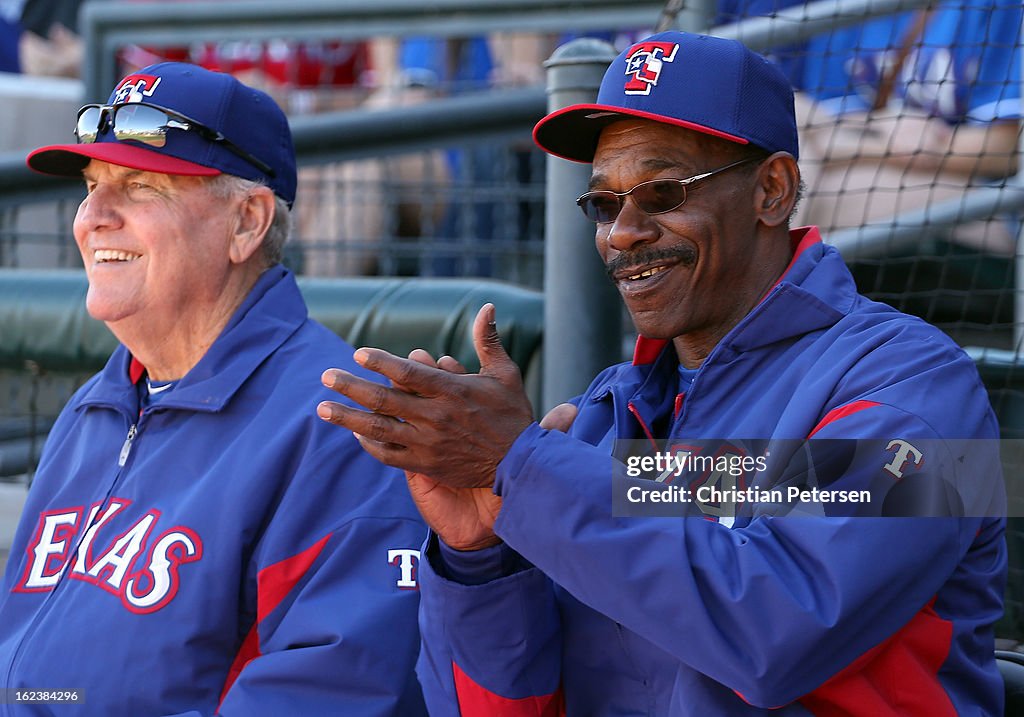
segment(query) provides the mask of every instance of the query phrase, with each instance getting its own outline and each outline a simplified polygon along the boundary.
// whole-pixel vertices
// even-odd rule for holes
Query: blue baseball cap
[[[592,163],[600,132],[612,122],[634,118],[648,119],[689,129],[741,144],[752,144],[770,152],[785,151],[798,158],[798,143],[793,91],[787,78],[776,66],[738,41],[670,30],[650,36],[626,49],[613,61],[603,77],[596,104],[576,104],[548,114],[533,129],[534,142],[548,153],[573,161]]]
[[[294,202],[296,191],[296,165],[291,133],[286,116],[274,100],[264,92],[247,86],[228,74],[211,71],[189,63],[166,62],[146,67],[123,78],[108,97],[107,106],[137,103],[167,110],[193,121],[199,128],[171,117],[158,136],[157,146],[151,141],[155,135],[138,133],[136,140],[128,133],[118,138],[113,130],[100,126],[104,111],[101,107],[88,117],[98,126],[88,142],[41,147],[28,155],[27,164],[35,171],[60,176],[79,176],[92,158],[126,167],[168,174],[199,176],[232,175],[264,183],[290,205]]]

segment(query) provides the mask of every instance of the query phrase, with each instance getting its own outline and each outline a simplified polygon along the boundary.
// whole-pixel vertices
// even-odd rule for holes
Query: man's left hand
[[[364,411],[328,400],[318,405],[318,415],[325,420],[352,430],[364,448],[381,462],[406,470],[426,475],[439,482],[455,488],[492,487],[498,465],[520,433],[533,422],[532,409],[523,387],[520,371],[502,347],[494,321],[494,306],[488,303],[478,312],[473,329],[474,346],[481,365],[480,373],[461,375],[393,355],[380,349],[360,348],[353,354],[357,363],[392,380],[394,387],[379,385],[338,369],[330,369],[323,374],[323,384],[370,410]]]

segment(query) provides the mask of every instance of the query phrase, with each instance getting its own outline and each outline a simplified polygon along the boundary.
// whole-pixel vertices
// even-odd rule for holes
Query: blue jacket
[[[881,451],[840,465],[819,465],[819,483],[864,488],[896,454],[885,449],[890,439],[922,444],[945,438],[996,439],[998,429],[985,392],[968,357],[934,327],[858,295],[841,257],[811,229],[794,232],[796,256],[782,280],[711,352],[684,395],[678,395],[678,361],[670,344],[640,340],[634,362],[607,368],[578,401],[580,412],[568,435],[531,426],[517,439],[499,467],[495,490],[504,500],[495,528],[505,544],[482,552],[456,553],[431,538],[421,574],[423,651],[418,669],[432,715],[548,715],[655,716],[772,715],[1002,715],[1002,683],[994,664],[992,624],[1001,616],[1006,566],[1003,519],[973,517],[839,517],[825,505],[825,517],[750,517],[734,520],[614,516],[612,494],[623,464],[609,460],[617,439],[672,438],[676,443],[698,438],[883,439]],[[930,452],[907,469],[928,475],[951,462]],[[997,468],[982,487],[997,495],[1002,489]],[[996,442],[986,441],[988,459]]]
[[[141,411],[135,382],[141,369],[122,345],[101,372],[82,387],[69,402],[51,431],[15,537],[0,596],[0,688],[85,690],[77,705],[0,704],[2,717],[36,715],[179,716],[416,715],[424,712],[413,669],[418,650],[416,566],[425,530],[409,498],[402,475],[370,458],[348,433],[329,426],[315,415],[316,402],[335,395],[320,385],[320,372],[332,365],[363,373],[351,360],[352,348],[311,319],[292,275],[278,265],[265,272],[223,332],[199,363],[162,399]]]

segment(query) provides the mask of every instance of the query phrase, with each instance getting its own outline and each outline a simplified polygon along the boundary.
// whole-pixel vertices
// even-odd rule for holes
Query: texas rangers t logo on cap
[[[162,78],[150,75],[137,74],[126,77],[116,89],[111,104],[119,104],[129,102],[142,102],[153,95]]]
[[[673,62],[679,45],[675,43],[661,42],[644,42],[632,46],[626,58],[626,68],[625,73],[628,78],[624,86],[624,92],[628,95],[649,95],[652,87],[657,84],[664,62]]]

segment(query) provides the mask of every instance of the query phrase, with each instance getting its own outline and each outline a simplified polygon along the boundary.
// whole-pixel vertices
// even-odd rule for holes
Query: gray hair
[[[286,201],[275,194],[275,209],[274,216],[261,245],[261,251],[264,264],[268,267],[278,263],[282,260],[284,246],[290,235],[292,226],[291,211]],[[266,186],[264,182],[251,180],[227,174],[223,174],[210,178],[209,189],[217,196],[225,199],[242,194],[249,194],[255,187]]]

